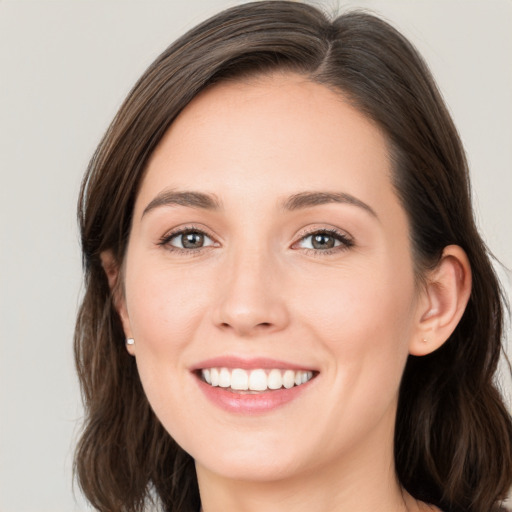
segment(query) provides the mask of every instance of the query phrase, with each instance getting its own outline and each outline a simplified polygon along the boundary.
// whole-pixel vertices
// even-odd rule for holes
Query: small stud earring
[[[133,338],[127,338],[126,340],[126,344],[129,345],[134,345],[135,342]]]

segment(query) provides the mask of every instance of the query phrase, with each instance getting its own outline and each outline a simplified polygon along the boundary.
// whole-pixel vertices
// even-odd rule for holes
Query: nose
[[[276,262],[270,257],[264,254],[247,253],[233,256],[223,272],[219,276],[218,299],[214,309],[214,322],[219,329],[230,331],[239,336],[250,337],[277,332],[285,328],[289,322],[289,317],[283,285],[283,274]]]

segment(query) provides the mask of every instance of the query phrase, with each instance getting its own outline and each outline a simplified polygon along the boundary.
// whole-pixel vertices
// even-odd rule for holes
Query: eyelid
[[[176,251],[184,253],[198,252],[204,249],[208,249],[212,247],[218,247],[220,244],[217,239],[206,227],[192,224],[188,224],[175,227],[168,231],[161,237],[157,243],[157,245],[166,247],[169,251]],[[170,242],[173,238],[190,232],[199,233],[212,240],[213,244],[195,249],[182,248],[171,245]]]
[[[315,255],[325,255],[346,250],[354,245],[353,237],[345,231],[331,226],[329,227],[315,226],[307,229],[298,234],[295,241],[291,246],[292,249],[300,249],[305,252]],[[157,245],[166,247],[168,251],[173,251],[190,254],[196,254],[214,247],[219,247],[218,237],[212,234],[208,228],[195,224],[188,224],[175,227],[167,232],[158,240]],[[182,248],[174,246],[169,243],[173,238],[191,232],[197,232],[209,238],[214,243],[196,249]],[[299,247],[299,244],[306,238],[317,234],[326,234],[333,237],[341,243],[329,249],[316,249]]]
[[[302,232],[298,235],[296,240],[291,247],[293,249],[299,249],[317,255],[327,255],[331,253],[347,250],[354,245],[354,241],[353,237],[343,230],[332,227],[325,227],[317,226],[319,227],[310,228]],[[327,234],[333,237],[340,242],[340,244],[330,249],[315,249],[300,247],[299,245],[304,239],[317,234]]]

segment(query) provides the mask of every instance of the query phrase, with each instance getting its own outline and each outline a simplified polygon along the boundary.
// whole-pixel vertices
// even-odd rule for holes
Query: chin
[[[232,456],[218,458],[213,461],[202,457],[201,460],[196,460],[196,464],[202,466],[212,473],[229,480],[260,482],[274,482],[288,479],[302,472],[300,464],[296,461],[286,460],[276,455],[272,458],[263,459],[256,457],[248,457],[233,452]]]
[[[289,478],[298,472],[304,471],[308,466],[307,461],[315,454],[308,455],[302,442],[302,450],[297,449],[301,444],[293,440],[293,436],[286,438],[283,432],[273,431],[269,433],[260,432],[254,435],[249,433],[231,430],[228,435],[220,436],[210,435],[206,443],[197,443],[197,439],[188,447],[186,442],[181,446],[196,460],[196,465],[201,466],[210,472],[228,479],[250,481],[275,481]]]

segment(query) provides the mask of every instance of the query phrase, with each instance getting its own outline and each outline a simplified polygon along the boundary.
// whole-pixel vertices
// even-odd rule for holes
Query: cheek
[[[309,285],[309,293],[301,297],[299,306],[306,324],[314,333],[314,338],[321,341],[335,362],[339,377],[354,382],[364,375],[367,383],[377,389],[383,382],[392,380],[395,388],[400,379],[408,352],[409,341],[414,328],[413,317],[415,294],[413,275],[402,275],[399,281],[393,277],[401,272],[393,272],[393,266],[382,265],[383,272],[372,272],[362,268],[356,269],[352,267],[349,272],[340,272],[336,279],[321,279],[316,282],[327,283],[322,287]]]
[[[132,272],[127,274],[126,287],[127,305],[130,322],[134,335],[138,343],[150,347],[155,351],[167,351],[178,350],[182,344],[186,344],[192,334],[197,322],[202,316],[209,299],[210,294],[206,292],[208,280],[196,272],[192,273],[184,269],[168,269],[164,264],[146,264],[142,270],[134,268]]]
[[[337,271],[329,271],[316,275],[312,273],[303,276],[302,292],[297,294],[301,309],[311,312],[310,318],[317,317],[318,323],[329,329],[341,329],[341,334],[349,327],[380,330],[383,324],[392,329],[399,322],[408,320],[413,309],[414,291],[414,283],[412,273],[408,275],[404,271],[382,264],[377,269],[366,266],[357,267],[353,264],[350,268]]]
[[[372,275],[367,272],[358,273],[351,269],[352,273],[339,277],[339,282],[333,282],[321,292],[317,290],[302,299],[303,324],[312,332],[317,344],[322,347],[331,363],[327,368],[324,375],[332,392],[328,397],[330,411],[325,419],[326,439],[335,440],[342,435],[355,443],[386,416],[391,423],[394,414],[398,390],[408,354],[408,344],[413,326],[411,305],[414,299],[413,279],[398,283],[389,275]],[[340,420],[344,423],[343,435],[339,430]]]
[[[167,417],[173,418],[183,407],[183,397],[187,391],[182,377],[186,369],[190,345],[197,332],[197,328],[203,318],[210,294],[205,292],[205,278],[195,273],[190,276],[187,270],[171,269],[159,262],[147,262],[137,265],[134,257],[133,267],[127,266],[125,286],[129,319],[135,343],[135,355],[141,382],[150,403],[157,415],[168,424],[174,424]]]

